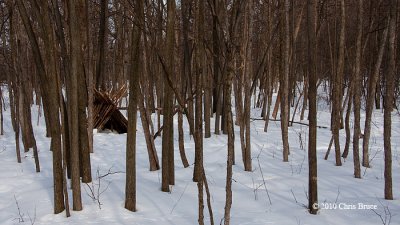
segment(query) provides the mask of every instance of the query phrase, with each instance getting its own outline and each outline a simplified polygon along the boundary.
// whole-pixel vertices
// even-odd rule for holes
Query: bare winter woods
[[[381,195],[386,199],[393,199],[396,191],[392,189],[392,117],[397,116],[400,91],[399,60],[400,7],[398,0],[365,1],[361,0],[309,0],[305,1],[285,0],[165,0],[1,0],[0,5],[0,129],[3,136],[4,93],[8,91],[15,142],[16,161],[21,163],[21,151],[33,151],[36,171],[41,172],[40,162],[33,125],[35,120],[45,120],[47,137],[51,138],[54,192],[54,213],[69,212],[70,208],[77,211],[84,209],[81,198],[81,183],[92,183],[91,155],[96,153],[93,143],[93,129],[119,129],[116,124],[126,128],[126,180],[124,206],[129,211],[137,211],[136,190],[136,145],[137,120],[141,121],[145,138],[150,171],[161,170],[160,192],[170,192],[175,182],[175,163],[180,162],[185,167],[193,167],[193,182],[197,182],[198,202],[192,202],[198,209],[198,224],[204,224],[204,209],[213,225],[213,210],[224,210],[224,224],[230,224],[233,191],[232,186],[233,165],[239,165],[250,174],[253,170],[254,156],[252,152],[251,125],[254,120],[265,120],[264,132],[268,132],[269,121],[279,121],[281,130],[282,163],[288,162],[291,152],[288,129],[296,122],[308,128],[308,209],[310,214],[317,214],[318,192],[318,175],[317,160],[318,130],[322,128],[317,123],[318,101],[328,101],[331,118],[330,122],[331,140],[325,158],[334,157],[336,166],[341,166],[349,154],[353,154],[354,178],[361,178],[362,169],[370,167],[370,140],[374,109],[380,109],[384,115],[384,188]],[[226,135],[226,181],[224,209],[213,209],[204,163],[203,141],[215,135]],[[188,132],[195,142],[194,162],[188,161],[184,136]],[[32,118],[31,107],[35,103],[42,111],[37,118]],[[162,148],[156,149],[155,138],[162,138]],[[253,115],[252,108],[259,108],[261,113]],[[127,119],[118,113],[127,109]],[[185,130],[182,125],[187,122],[190,128]],[[239,127],[240,133],[234,133],[234,127]],[[360,119],[360,113],[365,113],[365,120]],[[345,138],[338,133],[345,129]],[[240,145],[233,144],[235,139],[240,141]],[[177,130],[173,124],[177,117]]]

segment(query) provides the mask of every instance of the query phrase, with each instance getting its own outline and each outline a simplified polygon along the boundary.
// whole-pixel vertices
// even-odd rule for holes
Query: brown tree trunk
[[[195,102],[195,127],[194,131],[195,139],[195,163],[193,175],[193,181],[198,182],[202,182],[203,160],[203,112],[202,108],[203,104],[203,97],[202,93],[203,87],[203,80],[205,76],[205,56],[204,45],[201,43],[204,37],[204,1],[199,0],[198,4],[197,19],[197,38],[199,45],[196,49],[196,59],[195,66],[196,71],[195,78],[196,95]]]
[[[224,217],[224,225],[230,225],[230,214],[232,202],[232,176],[233,174],[232,167],[234,163],[234,132],[233,121],[231,99],[231,89],[233,76],[233,72],[232,68],[228,68],[227,77],[225,81],[224,89],[226,90],[225,93],[227,93],[227,99],[226,104],[224,108],[226,112],[227,120],[228,143],[227,166],[226,191],[226,199]]]
[[[398,0],[391,0],[390,12],[389,21],[389,38],[388,42],[389,48],[388,52],[389,58],[389,64],[388,73],[386,77],[385,103],[384,106],[384,159],[385,163],[384,174],[385,181],[384,194],[385,199],[389,200],[393,200],[392,181],[392,159],[391,136],[391,123],[393,107],[394,93],[396,70],[396,51],[395,47],[396,35],[396,15],[397,13],[396,6],[398,6]]]
[[[344,67],[345,35],[345,4],[344,0],[340,0],[341,10],[341,21],[338,51],[338,56],[337,69],[334,75],[334,79],[332,80],[333,84],[332,97],[332,133],[334,142],[335,150],[335,154],[336,166],[341,166],[342,164],[341,160],[339,131],[341,126],[341,106],[342,84],[342,79],[344,71]]]
[[[356,45],[356,52],[354,80],[354,91],[353,95],[354,113],[354,121],[353,144],[353,151],[354,173],[354,178],[361,178],[360,168],[359,149],[359,143],[361,131],[360,128],[360,117],[361,95],[362,79],[361,68],[362,56],[361,52],[362,44],[363,22],[363,15],[364,9],[363,11],[364,3],[363,5],[364,0],[359,0],[358,11],[358,24],[357,29],[358,31]]]
[[[154,142],[154,138],[150,131],[148,117],[147,112],[144,105],[143,93],[139,93],[138,96],[139,96],[139,100],[138,104],[140,112],[140,116],[142,124],[144,134],[146,142],[149,159],[150,171],[155,171],[160,169],[159,162]]]
[[[307,65],[308,81],[308,89],[309,111],[309,132],[308,159],[309,172],[308,199],[308,209],[311,214],[317,214],[318,208],[317,170],[317,155],[316,151],[317,143],[317,87],[316,54],[316,33],[317,7],[317,1],[307,0],[307,39],[308,61]]]
[[[182,163],[184,167],[185,168],[189,167],[189,164],[186,156],[184,144],[184,138],[183,121],[183,114],[181,110],[179,110],[178,113],[178,124],[179,142],[179,150]]]
[[[79,211],[82,210],[80,175],[80,160],[79,129],[79,84],[78,84],[80,73],[81,63],[80,59],[81,49],[81,39],[79,23],[79,3],[75,0],[71,0],[69,3],[69,25],[71,38],[70,43],[71,66],[70,73],[70,91],[68,101],[69,111],[69,115],[71,149],[70,153],[71,165],[71,182],[73,197],[73,210]]]
[[[379,48],[377,59],[372,73],[369,78],[368,85],[368,92],[366,102],[366,116],[364,129],[363,148],[363,155],[362,166],[369,167],[369,141],[371,133],[371,125],[373,106],[374,102],[374,98],[376,90],[376,85],[379,75],[382,61],[384,53],[387,40],[388,33],[388,29],[386,28],[383,33],[381,41]]]
[[[129,78],[129,94],[128,117],[129,121],[128,126],[127,140],[126,151],[126,175],[125,198],[125,208],[131,211],[136,211],[136,134],[137,116],[138,94],[139,90],[140,62],[141,53],[140,50],[140,44],[142,32],[142,20],[144,11],[143,10],[143,1],[135,1],[134,7],[137,18],[136,24],[133,28],[131,39],[131,63],[128,74]]]
[[[24,152],[28,152],[30,148],[33,148],[34,144],[34,137],[32,125],[31,112],[31,106],[27,92],[29,91],[29,81],[30,80],[26,79],[27,74],[21,69],[20,72],[22,72],[18,75],[19,77],[20,82],[19,89],[19,98],[18,102],[19,106],[19,110],[17,113],[19,114],[21,131],[22,133],[22,139],[24,147]]]
[[[99,28],[98,45],[98,56],[96,68],[96,77],[95,86],[97,87],[101,87],[101,90],[105,88],[104,84],[105,60],[105,49],[107,41],[107,32],[106,34],[107,28],[107,23],[106,12],[108,8],[108,0],[101,0],[100,7],[100,24]]]
[[[163,123],[162,150],[162,185],[161,190],[165,192],[169,192],[169,185],[173,185],[175,180],[174,175],[174,158],[173,135],[173,112],[174,108],[173,103],[173,92],[172,87],[170,87],[167,81],[169,75],[172,76],[173,72],[174,68],[174,54],[175,32],[174,28],[175,24],[175,1],[171,0],[167,0],[167,35],[166,40],[167,42],[166,47],[167,68],[168,74],[166,74],[165,79],[164,86]]]
[[[235,59],[234,52],[234,47],[233,47],[236,42],[236,36],[238,23],[237,19],[240,14],[240,5],[239,1],[233,1],[232,6],[229,24],[228,33],[229,35],[228,40],[228,45],[226,51],[226,59],[227,65],[226,73],[224,81],[224,107],[226,122],[226,130],[228,137],[227,158],[226,193],[226,199],[224,210],[224,225],[230,225],[230,217],[232,202],[232,178],[233,172],[232,168],[234,164],[234,138],[235,140],[231,100],[232,87],[232,83],[234,75],[234,70],[233,63]],[[227,14],[224,7],[224,15]]]
[[[343,158],[347,158],[349,152],[351,136],[350,131],[350,115],[352,107],[352,103],[353,99],[352,100],[353,92],[353,83],[352,78],[349,82],[349,86],[348,88],[346,97],[342,109],[343,107],[343,112],[345,107],[346,108],[346,112],[344,124],[345,128],[346,136],[346,140],[344,149],[342,155]],[[347,107],[344,106],[347,105]]]
[[[288,163],[289,149],[288,132],[289,104],[288,99],[289,101],[289,65],[290,37],[289,11],[290,9],[290,4],[289,0],[284,0],[284,12],[285,10],[284,19],[285,23],[283,35],[284,35],[282,42],[284,54],[283,61],[283,71],[280,71],[282,75],[280,82],[281,98],[280,96],[281,108],[281,128],[282,132],[283,152],[283,161]]]
[[[54,39],[51,27],[48,18],[47,3],[44,4],[42,18],[45,23],[39,26],[48,32],[43,32],[43,41],[47,47],[45,50],[45,58],[49,66],[48,71],[46,69],[43,58],[40,52],[39,44],[30,21],[24,4],[22,0],[18,0],[17,5],[26,31],[30,42],[36,66],[41,81],[41,87],[45,116],[49,118],[48,122],[46,126],[52,139],[51,140],[51,147],[53,154],[53,168],[54,190],[54,213],[61,213],[65,208],[64,201],[62,163],[61,142],[59,116],[58,108],[59,109],[58,89],[61,88],[53,84],[57,84],[57,78],[55,70],[56,63],[54,61]]]
[[[0,131],[0,135],[4,135],[4,123],[3,119],[4,121],[3,116],[3,103],[2,105],[3,101],[2,89],[0,86],[0,128],[1,126]]]
[[[244,18],[245,16],[244,34],[245,40],[244,38],[243,55],[244,67],[242,75],[242,80],[239,81],[238,90],[239,103],[238,105],[239,109],[237,112],[237,119],[239,114],[240,116],[239,120],[240,126],[240,135],[242,151],[242,158],[244,165],[244,171],[252,171],[251,153],[250,132],[250,119],[251,97],[251,86],[253,67],[252,59],[253,55],[252,53],[253,43],[252,37],[253,33],[253,1],[249,0],[247,3]],[[244,102],[242,102],[242,91],[241,87],[243,84],[244,98]]]
[[[16,18],[13,14],[11,14],[10,21],[10,30],[11,48],[12,52],[11,54],[12,60],[12,70],[15,73],[10,73],[7,78],[8,78],[8,84],[10,103],[11,118],[12,126],[14,131],[14,135],[16,148],[16,152],[17,162],[21,163],[20,143],[19,140],[20,133],[19,118],[19,93],[18,89],[19,84],[18,79],[19,76],[16,73],[18,65],[17,62],[17,43],[15,42],[16,38],[16,32],[15,28]]]

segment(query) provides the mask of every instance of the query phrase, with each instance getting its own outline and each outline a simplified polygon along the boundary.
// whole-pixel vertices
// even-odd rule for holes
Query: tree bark
[[[309,111],[309,132],[308,159],[309,172],[308,199],[308,209],[311,214],[317,214],[318,209],[317,204],[318,204],[317,173],[317,155],[316,151],[317,143],[317,97],[317,86],[316,82],[317,78],[316,63],[316,34],[317,6],[317,1],[307,0],[307,39],[308,61],[307,65],[308,81],[308,89]]]
[[[197,182],[201,182],[201,185],[203,185],[202,181],[203,161],[203,104],[203,93],[202,95],[203,87],[203,80],[206,74],[205,71],[205,56],[204,45],[201,43],[204,37],[204,1],[199,0],[198,4],[197,19],[197,41],[198,45],[196,49],[196,60],[195,64],[196,66],[195,85],[196,89],[195,108],[195,124],[194,135],[196,136],[195,143],[195,163],[193,175],[193,181]]]
[[[378,53],[377,60],[374,67],[373,72],[369,77],[368,86],[368,92],[366,102],[366,116],[364,129],[363,148],[363,155],[362,166],[369,167],[369,140],[370,138],[372,114],[376,89],[376,83],[377,83],[381,67],[381,65],[384,53],[387,40],[388,32],[389,29],[386,28],[383,33]]]
[[[173,134],[173,112],[174,108],[173,103],[173,92],[172,87],[170,87],[167,80],[169,75],[170,76],[173,74],[174,66],[174,60],[175,26],[175,0],[167,0],[167,33],[166,42],[167,40],[166,49],[167,47],[166,53],[168,61],[167,62],[167,67],[168,73],[165,79],[164,86],[164,92],[163,119],[163,123],[164,129],[162,139],[162,191],[169,192],[169,185],[174,185],[174,157]],[[171,77],[168,79],[172,79]]]
[[[137,17],[136,25],[134,25],[132,33],[131,46],[131,64],[129,68],[129,96],[128,117],[129,121],[128,126],[127,140],[126,153],[126,175],[125,198],[125,208],[131,211],[136,211],[136,134],[137,116],[138,94],[139,90],[140,62],[141,51],[140,50],[140,45],[142,30],[141,24],[143,16],[143,1],[135,1],[134,4],[135,14]]]
[[[101,0],[100,7],[101,7],[100,12],[100,24],[99,28],[98,45],[98,56],[96,68],[96,81],[95,86],[97,87],[101,87],[101,90],[105,88],[104,84],[105,56],[105,48],[107,37],[106,31],[107,29],[107,22],[106,13],[108,6],[108,0]]]
[[[70,81],[70,91],[68,100],[69,112],[70,135],[71,149],[70,153],[71,165],[71,182],[73,197],[73,210],[78,211],[82,210],[80,175],[80,155],[79,130],[79,88],[78,84],[80,73],[81,63],[80,59],[81,49],[81,39],[79,23],[79,4],[78,0],[71,0],[69,3],[69,25],[71,38],[70,39],[70,54],[71,58]]]
[[[341,16],[339,41],[338,58],[336,74],[334,74],[332,96],[332,133],[334,142],[335,150],[335,154],[336,166],[341,166],[342,164],[341,160],[339,131],[341,126],[341,106],[342,84],[342,79],[344,71],[345,37],[345,4],[344,0],[340,0],[341,12]]]
[[[62,163],[61,142],[59,116],[58,108],[59,110],[58,86],[53,84],[57,84],[57,76],[55,70],[54,55],[54,51],[53,33],[52,33],[49,25],[48,14],[42,13],[43,19],[47,22],[40,27],[47,30],[42,37],[44,42],[47,47],[45,53],[45,57],[48,62],[49,67],[47,72],[44,62],[35,33],[34,33],[32,25],[30,21],[24,4],[22,0],[17,0],[17,5],[26,31],[29,39],[38,74],[39,74],[41,82],[41,88],[43,100],[43,105],[45,114],[49,119],[46,126],[52,139],[51,140],[51,147],[53,154],[53,168],[54,190],[54,213],[56,214],[62,212],[65,208],[64,201]],[[44,8],[47,13],[47,2]]]
[[[289,149],[288,132],[289,104],[288,99],[289,101],[289,62],[290,40],[290,31],[289,16],[290,4],[289,0],[284,0],[284,12],[285,10],[284,18],[285,24],[284,28],[283,46],[284,50],[283,55],[284,53],[283,60],[283,71],[280,71],[282,75],[280,82],[281,98],[280,96],[281,108],[281,128],[282,132],[283,152],[283,161],[288,163]]]
[[[391,114],[393,110],[394,90],[396,71],[396,51],[395,47],[396,35],[396,18],[398,2],[397,0],[391,0],[390,12],[389,21],[389,38],[388,42],[389,48],[388,52],[389,58],[389,64],[388,73],[386,77],[385,103],[384,106],[384,159],[385,163],[384,174],[385,181],[384,194],[385,199],[389,200],[393,200],[392,181],[392,159],[391,136],[391,128],[392,123],[391,119],[392,115]]]
[[[364,3],[363,5],[364,0],[359,0],[358,11],[358,24],[357,28],[358,32],[357,36],[356,47],[355,71],[354,76],[354,92],[353,96],[354,112],[354,121],[353,144],[353,151],[354,173],[354,178],[361,178],[360,168],[359,149],[359,143],[361,131],[360,126],[360,115],[361,97],[362,77],[361,73],[362,51],[362,44],[363,22],[363,15],[364,9],[363,11]]]

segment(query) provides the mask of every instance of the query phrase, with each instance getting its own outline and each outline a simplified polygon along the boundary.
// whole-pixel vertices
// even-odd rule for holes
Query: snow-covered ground
[[[393,112],[393,191],[395,200],[389,201],[383,199],[384,178],[383,145],[383,114],[379,111],[374,111],[371,140],[371,168],[362,168],[362,179],[353,179],[353,168],[352,151],[341,167],[334,166],[333,150],[327,161],[323,160],[331,136],[330,129],[318,128],[318,196],[321,209],[317,215],[311,215],[307,212],[308,164],[307,160],[308,126],[295,124],[289,128],[290,148],[291,154],[288,162],[282,162],[282,148],[279,122],[270,122],[268,133],[263,132],[264,121],[251,121],[251,132],[253,172],[244,172],[241,157],[239,134],[239,127],[235,126],[235,152],[236,164],[233,169],[233,200],[231,216],[231,223],[245,225],[288,224],[385,224],[390,224],[400,224],[400,125],[399,114]],[[38,107],[32,106],[33,124],[38,146],[42,173],[35,173],[34,161],[32,151],[22,154],[22,164],[17,164],[16,159],[14,136],[11,125],[9,110],[5,111],[5,135],[0,136],[0,224],[140,224],[175,225],[197,224],[197,185],[192,182],[194,151],[193,139],[187,134],[188,127],[185,120],[185,143],[186,151],[191,167],[183,168],[179,155],[177,142],[178,137],[175,131],[175,147],[176,185],[172,187],[171,193],[160,192],[161,171],[150,172],[145,142],[139,118],[138,122],[137,177],[137,212],[131,212],[124,209],[125,167],[125,152],[126,134],[102,133],[94,133],[94,152],[91,156],[92,172],[94,180],[93,186],[96,193],[100,192],[100,205],[89,197],[90,188],[82,183],[83,211],[71,211],[72,215],[69,219],[63,214],[53,215],[52,158],[49,148],[50,139],[45,137],[44,119],[41,117],[37,126]],[[219,224],[224,214],[226,171],[227,139],[226,135],[214,135],[204,141],[204,163],[210,190],[215,223]],[[330,117],[329,111],[321,99],[318,117],[318,125],[329,126]],[[156,146],[161,160],[161,138],[156,138]],[[96,181],[97,171],[101,175],[111,172],[116,172],[105,177]],[[252,109],[252,117],[259,117],[260,109]],[[375,210],[358,208],[362,205],[372,205]],[[208,210],[205,206],[205,222],[209,224]],[[342,150],[344,146],[344,130],[341,130]],[[362,115],[362,128],[364,115]]]

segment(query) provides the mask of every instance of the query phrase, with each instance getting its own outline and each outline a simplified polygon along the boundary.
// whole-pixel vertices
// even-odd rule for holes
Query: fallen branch
[[[291,121],[289,122],[301,125],[309,126],[309,124],[301,122],[293,121]],[[264,121],[264,119],[260,118],[250,118],[251,120],[256,121],[262,121],[260,120]],[[317,125],[317,129],[318,128],[328,129],[329,127]],[[271,118],[268,120],[273,121],[282,121],[279,119],[275,119]]]

